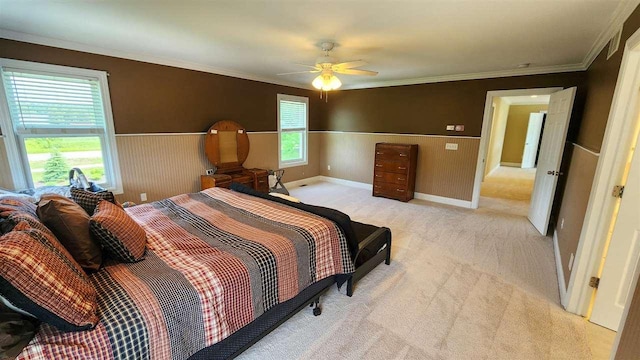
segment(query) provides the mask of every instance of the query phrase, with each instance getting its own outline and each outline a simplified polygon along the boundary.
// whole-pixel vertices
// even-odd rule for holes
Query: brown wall
[[[374,165],[375,144],[379,142],[418,144],[419,148],[418,152],[416,182],[416,192],[432,195],[470,201],[472,196],[474,174],[479,145],[479,138],[405,135],[391,135],[364,133],[327,132],[322,134],[320,170],[322,175],[371,184],[373,179]],[[445,143],[458,143],[458,150],[445,150]],[[327,165],[332,166],[329,171]]]
[[[636,360],[640,359],[640,342],[638,341],[640,338],[640,281],[637,281],[633,296],[620,338],[620,341],[616,353],[615,360]]]
[[[309,120],[311,129],[319,128],[327,104],[319,99],[316,92],[220,75],[124,59],[20,42],[0,38],[0,57],[107,71],[109,75],[109,86],[116,134],[175,132],[202,132],[207,130],[210,125],[219,120],[231,120],[239,122],[250,131],[272,131],[277,130],[276,94],[281,93],[309,97]]]
[[[565,281],[565,285],[568,286],[571,273],[569,269],[569,263],[571,255],[577,251],[578,244],[586,211],[597,164],[599,157],[575,145],[566,149],[572,154],[566,154],[570,157],[571,165],[566,174],[566,184],[564,193],[562,199],[562,205],[558,217],[557,232],[558,244]]]
[[[514,163],[521,163],[522,159],[527,132],[530,113],[539,112],[547,109],[548,105],[511,105],[509,108],[502,152],[501,157],[501,162]]]
[[[576,119],[579,120],[586,77],[584,72],[566,73],[461,81],[342,91],[337,92],[330,98],[326,116],[320,127],[323,130],[415,134],[480,136],[487,91],[500,90],[551,87],[566,87],[577,86],[578,90]],[[446,124],[465,124],[465,132],[446,132]]]

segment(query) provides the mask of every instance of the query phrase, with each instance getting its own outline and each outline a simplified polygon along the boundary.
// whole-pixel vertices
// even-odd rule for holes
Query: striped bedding
[[[199,350],[222,340],[277,304],[293,298],[308,285],[332,275],[350,273],[354,271],[344,234],[334,223],[324,218],[277,203],[224,189],[213,188],[198,193],[181,195],[160,201],[128,208],[128,213],[147,231],[148,247],[145,259],[134,264],[111,263],[90,277],[98,292],[100,323],[91,331],[63,333],[46,324],[42,324],[36,336],[17,359],[185,359]]]

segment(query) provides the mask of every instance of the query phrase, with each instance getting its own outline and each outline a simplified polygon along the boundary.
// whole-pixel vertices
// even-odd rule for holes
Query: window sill
[[[279,169],[281,169],[295,167],[308,165],[308,161],[298,161],[300,162],[295,162],[279,163]]]

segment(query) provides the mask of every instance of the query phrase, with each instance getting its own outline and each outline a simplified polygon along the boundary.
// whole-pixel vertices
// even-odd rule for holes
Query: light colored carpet
[[[389,226],[393,232],[392,265],[381,264],[359,283],[352,299],[332,288],[322,299],[323,314],[315,318],[309,309],[297,314],[241,355],[241,359],[575,359],[592,359],[586,321],[580,317],[564,312],[559,305],[553,250],[550,239],[539,235],[523,216],[503,211],[509,208],[509,201],[499,199],[483,200],[483,208],[475,211],[415,200],[405,203],[371,196],[370,191],[326,183],[320,183],[292,190],[292,194],[305,202],[336,208],[349,214],[354,220]]]
[[[500,166],[488,174],[481,186],[481,196],[486,197],[528,201],[530,200],[535,178],[536,169],[524,169],[513,167]]]

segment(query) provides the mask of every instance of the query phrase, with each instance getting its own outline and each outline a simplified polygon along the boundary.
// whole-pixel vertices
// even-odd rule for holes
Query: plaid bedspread
[[[145,259],[134,264],[111,263],[90,276],[98,292],[100,322],[93,330],[66,334],[46,324],[42,324],[36,336],[17,359],[185,359],[199,350],[222,340],[275,305],[290,299],[310,284],[330,276],[354,271],[344,236],[337,226],[329,220],[274,202],[219,188],[212,188],[199,193],[181,195],[127,209],[129,213],[147,232],[148,248]]]

